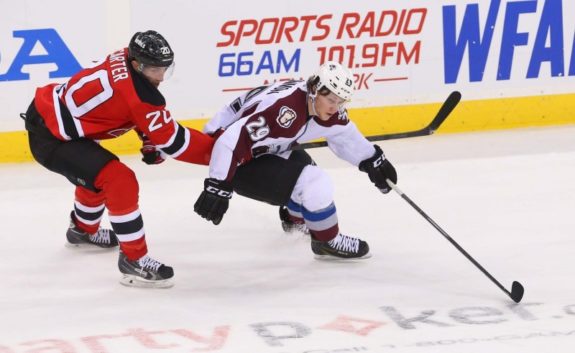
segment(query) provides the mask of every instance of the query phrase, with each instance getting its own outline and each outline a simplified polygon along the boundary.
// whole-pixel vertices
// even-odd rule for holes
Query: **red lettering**
[[[282,78],[279,78],[271,80],[265,79],[263,83],[263,85],[268,85],[272,83],[279,82],[284,82],[294,80],[304,80],[304,78],[302,77],[298,78],[292,77],[286,77]]]
[[[20,345],[27,346],[31,346],[39,344],[44,344],[44,343],[48,344],[41,347],[37,347],[27,351],[31,353],[39,353],[44,352],[48,350],[53,351],[64,353],[75,353],[76,349],[72,345],[67,342],[62,340],[52,339],[45,340],[38,340],[25,342]]]
[[[370,11],[365,18],[358,31],[356,34],[356,37],[360,37],[363,33],[368,33],[369,37],[373,37],[374,33],[374,12]]]
[[[357,90],[361,90],[363,85],[364,87],[365,85],[365,89],[369,89],[369,86],[367,85],[367,81],[372,75],[372,73],[366,76],[365,73],[361,73],[363,74],[354,74],[355,81],[357,89]]]
[[[107,339],[114,339],[126,337],[126,335],[102,335],[98,336],[94,336],[82,337],[81,340],[85,343],[89,350],[95,353],[106,353],[108,352],[105,347],[101,344],[100,340]]]
[[[332,26],[329,21],[334,16],[331,14],[325,14],[318,17],[318,15],[307,15],[299,17],[294,16],[273,18],[255,19],[248,19],[229,21],[225,22],[220,28],[220,32],[223,37],[216,45],[217,47],[238,46],[244,40],[248,40],[254,44],[259,45],[264,45],[285,42],[292,43],[297,41],[302,42],[307,40],[316,41],[323,40],[329,36]],[[351,13],[342,21],[340,29],[339,37],[347,35],[351,38],[355,38],[353,31],[355,26],[357,26],[361,18],[358,13]],[[372,35],[374,30],[374,18],[372,16],[370,30]]]
[[[316,41],[324,40],[329,36],[332,26],[328,21],[333,18],[333,14],[325,14],[320,16],[316,15],[307,15],[299,17],[294,16],[279,18],[250,19],[227,21],[221,27],[220,32],[224,39],[216,43],[217,47],[238,46],[242,40],[252,37],[255,45],[263,45],[285,41],[292,43],[296,41],[302,42],[307,40]],[[386,10],[379,12],[370,11],[363,14],[356,12],[344,13],[341,18],[335,39],[369,37],[380,37],[387,36],[393,33],[397,35],[411,35],[421,33],[427,13],[427,8],[416,8],[414,9],[404,9],[400,11],[392,10]]]
[[[400,34],[402,29],[405,17],[406,11],[405,9],[401,11],[401,14],[399,19],[399,23],[397,24],[395,34],[398,35]]]
[[[323,34],[319,35],[316,35],[312,37],[312,41],[319,41],[323,40],[328,36],[330,32],[330,28],[331,28],[329,24],[324,24],[323,21],[327,21],[333,17],[332,14],[327,14],[320,16],[317,22],[316,27],[323,30]]]
[[[342,18],[339,29],[337,35],[337,39],[341,39],[344,31],[345,30],[349,38],[355,38],[352,32],[352,28],[356,26],[359,23],[360,19],[360,15],[357,13],[345,13]],[[348,20],[349,20],[353,21],[347,24]]]
[[[128,335],[133,337],[141,344],[146,348],[155,349],[163,349],[179,347],[181,345],[171,343],[169,344],[160,344],[151,336],[156,335],[164,335],[168,332],[162,331],[146,331],[137,327],[136,329],[132,329],[128,330]]]
[[[348,316],[338,316],[335,320],[318,328],[329,330],[339,331],[351,333],[361,336],[365,336],[369,335],[372,331],[386,324],[385,322],[368,320],[350,317]]]
[[[398,45],[397,44],[396,42],[387,42],[383,44],[382,56],[381,63],[382,66],[385,66],[387,62],[387,58],[390,57],[394,56],[394,52],[390,50],[390,48],[394,48]]]
[[[403,32],[405,34],[416,34],[421,32],[425,19],[427,13],[427,9],[423,8],[418,8],[410,11],[408,15],[407,22]],[[409,28],[412,21],[412,15],[414,15],[415,14],[419,14],[420,16],[418,23],[418,25],[415,29],[411,29]]]
[[[281,23],[280,30],[276,39],[275,43],[279,43],[280,42],[282,38],[282,34],[286,34],[285,35],[289,42],[293,42],[293,39],[291,35],[291,32],[297,28],[299,23],[298,18],[294,17],[286,17],[288,18],[283,18]],[[288,25],[288,22],[291,22],[291,26]]]
[[[392,33],[399,35],[403,34],[407,35],[421,33],[427,12],[427,8],[417,8],[415,9],[404,9],[399,12],[394,10],[387,10],[377,13],[370,11],[364,14],[354,13],[345,13],[341,20],[337,35],[337,40],[344,37],[353,38],[358,38],[363,36],[374,37],[388,36]]]
[[[300,20],[303,22],[303,27],[300,36],[299,40],[300,42],[305,40],[309,26],[311,20],[313,20],[317,18],[317,16],[313,15],[309,16],[302,16]]]
[[[261,21],[257,32],[256,37],[255,43],[258,44],[269,44],[273,42],[276,35],[279,22],[278,18],[266,18]],[[273,26],[271,33],[271,36],[267,39],[262,39],[262,31],[264,30],[266,23],[271,23]],[[280,32],[281,34],[281,29]]]
[[[415,56],[414,64],[418,64],[419,62],[419,58],[421,43],[421,41],[417,41],[410,52],[408,53],[406,49],[405,44],[402,42],[399,43],[397,65],[401,65],[401,59],[404,58],[406,64],[409,64],[412,58]]]
[[[211,337],[204,337],[197,334],[191,331],[183,329],[171,330],[175,333],[183,337],[188,338],[193,341],[204,344],[208,346],[200,350],[214,350],[222,348],[229,334],[230,328],[229,326],[219,326],[215,328],[213,333]]]
[[[382,11],[378,24],[378,27],[376,32],[376,36],[385,36],[390,34],[395,26],[397,19],[397,13],[398,12],[389,10],[390,11]],[[389,17],[390,16],[392,17],[391,22],[388,28],[384,30],[384,27],[385,19]]]
[[[233,31],[229,31],[228,28],[229,26],[233,26],[237,24],[237,21],[228,21],[224,23],[221,28],[220,33],[225,36],[229,36],[229,40],[224,42],[219,42],[217,43],[217,47],[222,47],[227,46],[233,42],[235,37],[235,33]]]
[[[234,46],[238,45],[242,37],[248,37],[252,35],[256,32],[258,25],[258,20],[249,19],[247,20],[242,20],[240,23],[235,41],[234,42]],[[248,28],[250,29],[245,29]]]

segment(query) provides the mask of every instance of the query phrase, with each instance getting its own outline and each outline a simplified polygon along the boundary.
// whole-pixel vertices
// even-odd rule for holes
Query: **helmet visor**
[[[340,107],[344,107],[347,102],[349,102],[349,100],[344,99],[334,92],[331,91],[328,87],[324,86],[322,86],[318,91],[319,95],[324,96],[327,98],[330,103],[336,105]]]
[[[156,66],[145,64],[140,64],[139,71],[146,77],[154,82],[168,80],[172,76],[175,66],[175,62],[172,62],[170,66],[164,67]]]

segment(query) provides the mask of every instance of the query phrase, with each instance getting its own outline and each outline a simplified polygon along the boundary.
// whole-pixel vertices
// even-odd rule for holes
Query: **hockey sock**
[[[335,204],[331,203],[328,207],[317,211],[310,211],[303,207],[302,208],[302,212],[306,225],[314,239],[321,241],[328,241],[336,237],[339,233],[338,221]]]
[[[301,204],[299,204],[290,199],[287,205],[288,215],[290,221],[296,224],[303,224],[305,223],[302,212],[302,208]]]
[[[134,172],[125,165],[117,160],[113,160],[106,165],[100,172],[96,178],[94,185],[105,193],[105,204],[108,211],[111,224],[114,231],[120,243],[120,250],[131,260],[135,260],[143,256],[147,253],[147,247],[145,239],[145,233],[143,225],[143,220],[139,210],[138,203],[139,186]]]
[[[94,192],[83,187],[77,186],[75,192],[74,212],[73,221],[77,227],[89,234],[93,234],[97,232],[105,208],[104,203],[105,199],[104,192]]]

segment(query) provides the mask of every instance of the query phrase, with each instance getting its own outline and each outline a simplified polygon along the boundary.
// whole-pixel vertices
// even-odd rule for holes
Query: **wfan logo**
[[[573,0],[525,0],[521,1],[503,0],[491,0],[486,8],[486,2],[466,4],[464,9],[460,4],[443,6],[443,28],[445,83],[457,83],[465,56],[468,60],[469,82],[482,82],[486,72],[496,71],[494,77],[497,81],[510,80],[513,72],[528,79],[543,77],[556,77],[575,76],[575,38],[572,31],[573,13],[564,10],[564,5],[570,4]],[[523,24],[526,20],[535,24],[528,28]],[[519,70],[514,70],[514,66],[519,66]],[[487,14],[480,17],[482,11]],[[488,61],[491,56],[496,59]]]
[[[57,32],[51,28],[45,29],[23,30],[13,31],[13,38],[22,38],[24,41],[8,69],[4,74],[0,74],[0,81],[30,80],[30,75],[22,71],[23,67],[28,65],[49,64],[55,64],[57,69],[49,72],[49,78],[69,77],[82,69],[82,67],[71,52]],[[43,54],[33,54],[32,52],[36,45],[41,45],[46,53]]]

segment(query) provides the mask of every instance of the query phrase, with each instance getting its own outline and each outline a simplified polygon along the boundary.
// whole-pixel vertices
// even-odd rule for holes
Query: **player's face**
[[[173,64],[168,67],[161,67],[142,64],[137,64],[137,70],[151,83],[156,87],[158,87],[160,83],[169,78],[173,72],[174,64]]]
[[[323,95],[317,94],[315,101],[315,110],[321,120],[326,121],[333,115],[345,104],[345,100],[330,92],[328,95]]]

